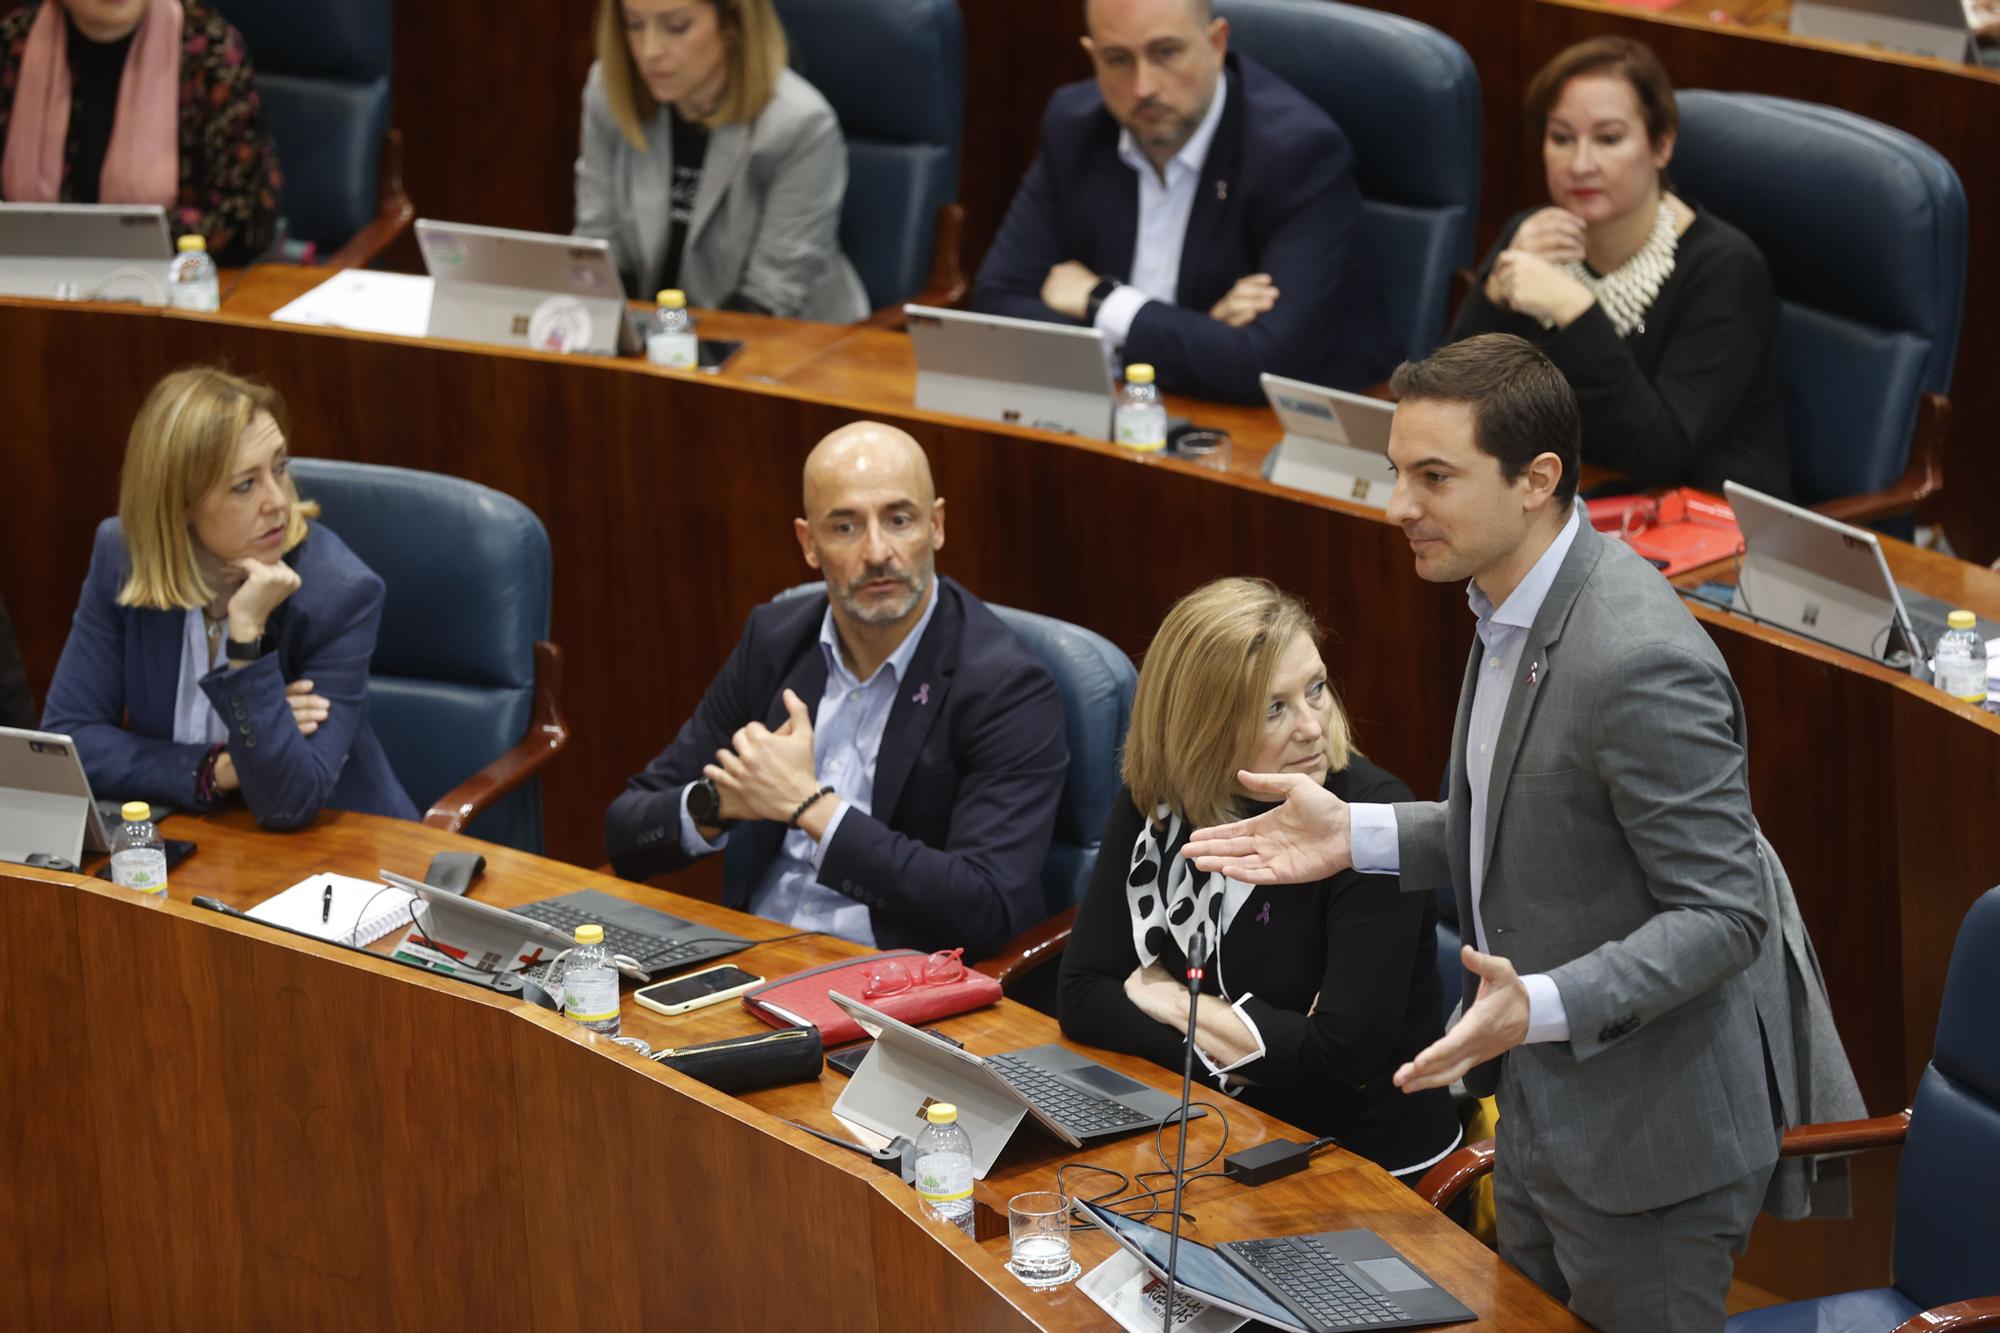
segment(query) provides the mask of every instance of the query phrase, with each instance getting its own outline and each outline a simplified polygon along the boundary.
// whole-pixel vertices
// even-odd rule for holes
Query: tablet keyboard
[[[524,904],[512,909],[520,915],[557,929],[572,937],[576,927],[586,924],[602,924],[605,942],[614,952],[631,958],[648,972],[737,951],[720,940],[684,943],[602,922],[600,918],[574,909],[554,900]]]
[[[1403,1323],[1410,1317],[1392,1301],[1373,1294],[1347,1276],[1330,1254],[1304,1235],[1226,1243],[1226,1250],[1283,1301],[1324,1329],[1371,1329]]]
[[[1154,1118],[1132,1109],[1119,1102],[1077,1089],[1038,1066],[1012,1055],[1001,1054],[986,1057],[986,1064],[1019,1091],[1042,1112],[1077,1136],[1142,1127],[1156,1123]]]

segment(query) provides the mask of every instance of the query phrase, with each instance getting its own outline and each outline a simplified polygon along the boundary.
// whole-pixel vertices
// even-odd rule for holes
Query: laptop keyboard
[[[649,972],[687,962],[702,960],[735,950],[717,942],[681,943],[603,922],[597,917],[553,900],[525,904],[512,909],[520,915],[557,929],[573,937],[575,928],[585,924],[602,924],[606,944],[616,953],[628,956]]]
[[[1030,1100],[1037,1108],[1077,1136],[1152,1125],[1156,1120],[1116,1101],[1076,1089],[1040,1067],[1012,1055],[1001,1054],[986,1057],[986,1064]]]
[[[1293,1236],[1228,1243],[1227,1249],[1289,1303],[1328,1329],[1371,1328],[1403,1321],[1409,1317],[1395,1302],[1372,1294],[1343,1273],[1332,1256],[1305,1236]]]

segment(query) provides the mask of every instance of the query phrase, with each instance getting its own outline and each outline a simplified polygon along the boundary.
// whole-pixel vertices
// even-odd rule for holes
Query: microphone
[[[1189,1118],[1192,1068],[1195,1057],[1195,1040],[1199,990],[1209,952],[1206,924],[1198,927],[1190,941],[1187,972],[1189,1007],[1182,1088],[1178,1115],[1180,1128],[1174,1172],[1170,1234],[1162,1333],[1172,1333],[1176,1290],[1176,1273],[1183,1187],[1185,1182],[1186,1132]]]

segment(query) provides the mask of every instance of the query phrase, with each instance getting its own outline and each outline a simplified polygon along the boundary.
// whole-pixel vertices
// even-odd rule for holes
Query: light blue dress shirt
[[[228,741],[228,731],[199,682],[215,668],[214,642],[208,638],[206,619],[200,607],[186,609],[179,671],[176,688],[173,733],[174,743],[211,746]]]
[[[1569,520],[1535,565],[1497,609],[1474,581],[1467,584],[1468,602],[1477,619],[1476,632],[1484,651],[1467,726],[1465,762],[1471,797],[1469,862],[1473,936],[1477,950],[1490,952],[1480,907],[1488,849],[1484,841],[1492,755],[1512,691],[1523,676],[1522,653],[1529,633],[1581,525],[1581,506],[1573,503]],[[1351,844],[1355,869],[1363,873],[1398,873],[1400,852],[1394,806],[1384,804],[1356,804],[1351,807]],[[1567,1041],[1570,1030],[1558,987],[1545,973],[1522,977],[1531,1004],[1527,1042]]]
[[[1128,130],[1120,130],[1118,156],[1138,177],[1138,220],[1132,271],[1128,280],[1100,302],[1094,326],[1105,334],[1113,349],[1121,348],[1140,309],[1151,300],[1176,304],[1179,272],[1186,231],[1207,155],[1224,109],[1229,79],[1225,72],[1197,129],[1166,166],[1165,182]]]
[[[936,579],[932,580],[923,614],[895,650],[866,681],[859,680],[844,662],[830,605],[824,617],[818,641],[826,661],[827,682],[813,719],[815,770],[820,784],[834,786],[838,802],[821,839],[816,841],[802,829],[789,829],[775,858],[751,893],[748,909],[756,915],[874,947],[871,908],[819,883],[819,867],[849,808],[870,814],[879,750],[898,687],[932,619],[937,603]],[[703,838],[687,810],[687,792],[682,791],[681,844],[687,855],[699,856],[726,846],[728,833],[712,843]]]

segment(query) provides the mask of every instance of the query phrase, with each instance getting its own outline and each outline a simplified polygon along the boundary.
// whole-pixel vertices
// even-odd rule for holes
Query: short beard
[[[876,626],[892,624],[907,616],[920,602],[929,587],[932,571],[928,565],[907,575],[884,568],[867,569],[847,586],[835,592],[835,599],[845,613],[860,623]],[[870,607],[860,603],[855,596],[857,589],[866,583],[883,578],[895,578],[911,590],[903,602]]]

